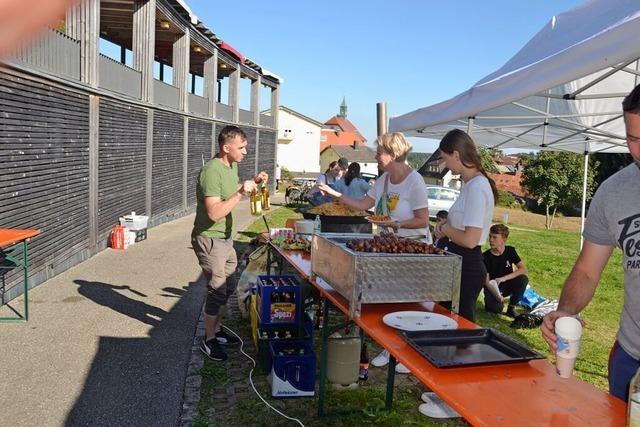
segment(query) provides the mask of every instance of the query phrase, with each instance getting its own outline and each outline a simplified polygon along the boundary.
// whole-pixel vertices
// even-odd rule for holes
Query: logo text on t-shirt
[[[640,213],[623,219],[618,222],[618,224],[623,226],[618,239],[618,242],[627,259],[627,264],[624,269],[640,269]],[[635,260],[630,258],[637,258]]]

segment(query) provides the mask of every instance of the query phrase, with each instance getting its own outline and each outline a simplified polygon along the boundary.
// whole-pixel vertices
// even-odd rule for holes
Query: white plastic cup
[[[582,325],[578,320],[573,317],[566,316],[557,319],[555,323],[556,343],[557,347],[556,354],[556,369],[560,377],[565,378],[571,377],[580,348],[580,344],[582,332]]]
[[[490,280],[489,283],[488,289],[493,296],[499,301],[502,302],[503,298],[500,291],[499,286],[496,281],[497,280]]]

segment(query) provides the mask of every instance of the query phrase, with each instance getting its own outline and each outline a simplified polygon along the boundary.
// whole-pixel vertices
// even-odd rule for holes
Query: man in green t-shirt
[[[239,127],[230,125],[223,128],[218,137],[219,150],[217,155],[203,166],[199,174],[196,191],[197,195],[196,216],[191,238],[193,248],[207,281],[207,294],[204,312],[205,326],[205,336],[201,343],[200,348],[210,359],[221,361],[227,360],[227,356],[221,346],[238,343],[238,339],[222,330],[220,321],[229,297],[235,290],[235,284],[231,278],[237,266],[237,257],[233,246],[232,233],[234,217],[233,210],[243,196],[257,189],[257,183],[268,180],[268,175],[262,171],[253,179],[240,184],[237,165],[246,156],[247,136]]]

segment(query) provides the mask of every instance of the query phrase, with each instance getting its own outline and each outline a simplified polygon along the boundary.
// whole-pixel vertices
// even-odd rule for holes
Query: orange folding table
[[[23,292],[24,304],[24,311],[22,315],[18,314],[13,317],[0,317],[0,321],[28,321],[28,243],[30,239],[40,234],[40,230],[32,229],[8,229],[0,228],[0,249],[7,249],[17,245],[22,245],[22,257],[15,257],[4,252],[0,261],[0,272],[3,273],[14,268],[20,267],[23,272],[23,284],[24,288]]]
[[[477,328],[477,325],[436,304],[434,310],[426,303],[364,304],[360,317],[350,319],[368,335],[391,354],[387,393],[387,407],[391,405],[395,363],[400,362],[427,387],[432,390],[471,424],[481,426],[606,426],[623,426],[626,420],[626,406],[624,402],[575,377],[564,379],[558,376],[553,365],[546,360],[453,368],[437,368],[401,338],[397,331],[384,324],[381,319],[387,313],[405,310],[433,311],[450,317],[457,321],[459,328]],[[272,245],[273,249],[303,277],[319,291],[320,295],[347,316],[349,312],[348,301],[319,277],[312,277],[310,255],[302,251],[287,251]],[[323,414],[324,393],[326,368],[326,331],[323,331],[319,400],[319,415]],[[328,313],[328,304],[325,304],[325,325]]]

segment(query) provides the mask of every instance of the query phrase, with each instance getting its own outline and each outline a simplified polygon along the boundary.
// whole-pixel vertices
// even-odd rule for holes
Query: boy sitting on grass
[[[449,238],[443,235],[437,231],[441,225],[447,221],[448,217],[448,211],[441,210],[436,213],[436,225],[434,233],[433,231],[434,239],[434,246],[448,251],[448,245],[450,241]]]
[[[486,280],[484,291],[485,306],[486,312],[497,313],[502,313],[504,306],[503,302],[506,296],[510,296],[509,302],[506,313],[507,316],[514,317],[518,316],[515,307],[522,298],[528,283],[527,268],[517,253],[514,247],[505,245],[509,235],[509,228],[502,224],[494,224],[490,229],[489,239],[490,249],[483,253],[484,261],[488,274]],[[491,292],[490,280],[495,280],[499,291]]]

